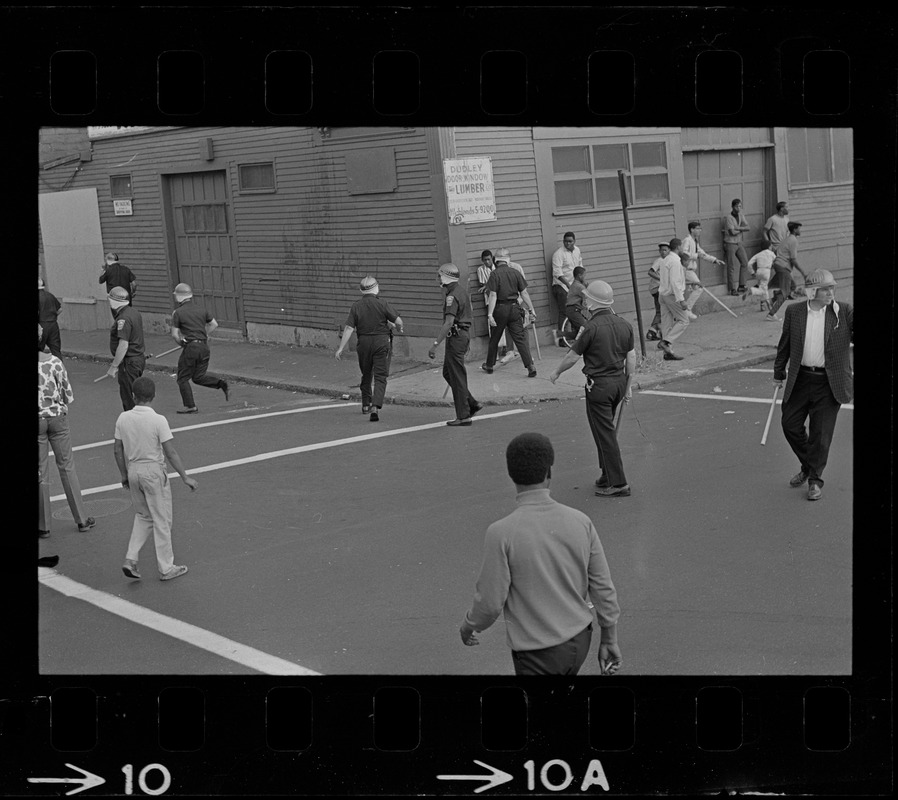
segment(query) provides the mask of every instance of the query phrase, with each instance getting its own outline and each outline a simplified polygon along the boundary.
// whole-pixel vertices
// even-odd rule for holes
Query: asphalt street
[[[195,388],[202,416],[178,416],[179,398],[173,377],[156,372],[156,410],[168,417],[182,461],[200,484],[195,494],[173,477],[175,561],[190,566],[188,575],[166,584],[157,580],[151,541],[141,554],[142,581],[129,581],[120,571],[133,516],[128,493],[120,487],[110,441],[120,405],[111,381],[92,382],[103,370],[92,362],[67,363],[76,398],[69,411],[77,469],[94,529],[79,534],[64,499],[53,501],[53,535],[40,543],[40,555],[59,553],[59,567],[41,576],[39,621],[40,671],[49,674],[246,674],[283,669],[284,664],[319,674],[513,674],[501,618],[472,649],[461,644],[457,628],[472,599],[484,528],[514,507],[514,489],[504,470],[504,447],[516,433],[533,430],[549,435],[557,451],[551,489],[555,499],[589,513],[599,530],[623,609],[618,631],[627,674],[848,674],[851,669],[852,408],[841,410],[821,501],[810,502],[787,482],[798,466],[781,433],[777,410],[766,446],[759,445],[772,393],[770,365],[685,379],[637,394],[624,414],[619,437],[633,496],[614,499],[594,497],[597,459],[580,400],[487,408],[469,428],[447,428],[445,407],[386,406],[378,423],[370,423],[357,404],[256,385],[235,384],[228,403],[220,392]],[[55,466],[51,466],[51,495],[62,495]],[[582,674],[599,673],[593,654]]]

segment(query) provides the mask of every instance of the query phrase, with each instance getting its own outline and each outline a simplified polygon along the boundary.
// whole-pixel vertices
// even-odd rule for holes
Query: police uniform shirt
[[[195,304],[193,300],[188,300],[176,308],[172,316],[172,326],[178,328],[183,338],[189,341],[207,342],[207,337],[205,325],[213,320],[212,314],[201,304]]]
[[[129,306],[125,306],[117,311],[115,319],[111,328],[110,345],[110,351],[114,356],[119,340],[125,340],[129,343],[125,357],[145,355],[144,336],[140,312]]]
[[[589,377],[614,376],[622,374],[625,360],[628,353],[634,349],[634,333],[630,324],[609,310],[600,310],[581,329],[571,348],[578,355],[582,356],[584,360],[583,373]]]
[[[387,321],[394,322],[399,316],[389,303],[374,295],[365,295],[353,304],[344,325],[354,328],[358,336],[369,335],[387,335],[390,331]]]
[[[517,301],[519,294],[527,288],[527,281],[521,274],[505,264],[500,264],[491,274],[486,286],[487,292],[496,292],[496,303],[512,303]]]
[[[106,268],[104,281],[106,285],[107,293],[116,287],[120,287],[131,293],[131,283],[135,281],[134,273],[125,265],[116,262],[111,265],[107,265]]]
[[[469,329],[472,322],[472,316],[469,298],[466,291],[461,287],[460,283],[456,282],[446,295],[444,303],[444,318],[449,315],[455,316],[455,323],[460,328],[465,330]]]

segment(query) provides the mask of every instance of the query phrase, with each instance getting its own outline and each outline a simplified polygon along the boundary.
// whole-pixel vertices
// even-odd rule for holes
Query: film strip
[[[891,462],[887,447],[871,446],[856,462],[854,524],[851,670],[845,674],[783,675],[744,674],[582,676],[575,679],[516,679],[511,673],[486,676],[380,674],[335,676],[234,674],[123,675],[113,665],[92,675],[42,675],[38,668],[40,613],[30,553],[14,543],[15,572],[8,584],[10,617],[24,604],[6,655],[12,672],[2,702],[2,782],[9,796],[101,795],[356,794],[673,794],[707,792],[887,794],[892,786],[890,602]],[[8,140],[17,153],[13,183],[26,199],[34,193],[33,156],[38,127],[99,125],[347,125],[751,126],[852,127],[855,153],[855,226],[874,219],[873,232],[855,239],[855,264],[893,291],[895,208],[894,16],[885,11],[668,7],[572,8],[508,7],[451,9],[192,7],[130,11],[76,8],[7,8],[3,77]],[[877,443],[890,430],[892,307],[860,301],[865,352],[858,352],[859,395],[870,408],[855,424],[856,440]],[[35,206],[23,201],[13,212],[11,231],[34,230]],[[34,240],[15,242],[16,254],[33,261]],[[828,637],[827,620],[816,620],[814,636]],[[129,649],[128,631],[117,631],[123,653]]]

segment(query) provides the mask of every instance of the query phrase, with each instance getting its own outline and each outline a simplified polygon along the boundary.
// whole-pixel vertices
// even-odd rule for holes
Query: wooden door
[[[235,238],[231,225],[226,176],[225,171],[209,171],[196,173],[173,175],[168,177],[171,216],[175,245],[177,282],[184,282],[190,285],[196,298],[208,308],[222,328],[243,328],[242,303]]]

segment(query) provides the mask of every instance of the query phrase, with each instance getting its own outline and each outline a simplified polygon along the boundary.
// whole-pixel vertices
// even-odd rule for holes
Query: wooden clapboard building
[[[372,274],[403,316],[409,336],[402,341],[412,354],[423,355],[439,324],[442,304],[435,271],[442,261],[457,263],[475,298],[475,334],[486,334],[485,316],[475,277],[481,251],[505,246],[524,268],[547,343],[552,315],[548,264],[565,231],[574,230],[590,279],[602,278],[614,286],[619,314],[636,310],[617,170],[624,170],[631,238],[642,309],[653,310],[644,274],[657,254],[656,242],[685,236],[690,219],[703,221],[702,247],[722,258],[721,221],[735,196],[742,199],[752,231],[745,239],[749,256],[763,246],[761,230],[779,199],[790,202],[790,218],[804,223],[800,242],[803,265],[830,268],[841,283],[853,281],[853,187],[851,131],[846,129],[761,128],[317,127],[171,127],[100,130],[77,145],[59,129],[42,131],[40,161],[41,262],[45,278],[66,303],[62,326],[83,329],[106,326],[108,314],[97,278],[104,251],[114,251],[139,276],[138,306],[151,328],[165,329],[172,310],[172,286],[184,280],[212,308],[224,334],[251,340],[334,346],[362,276]],[[443,176],[443,159],[489,157],[496,204],[495,220],[451,225]],[[720,293],[724,285],[723,269],[701,264],[702,280]],[[471,354],[478,357],[485,343],[480,339]]]

